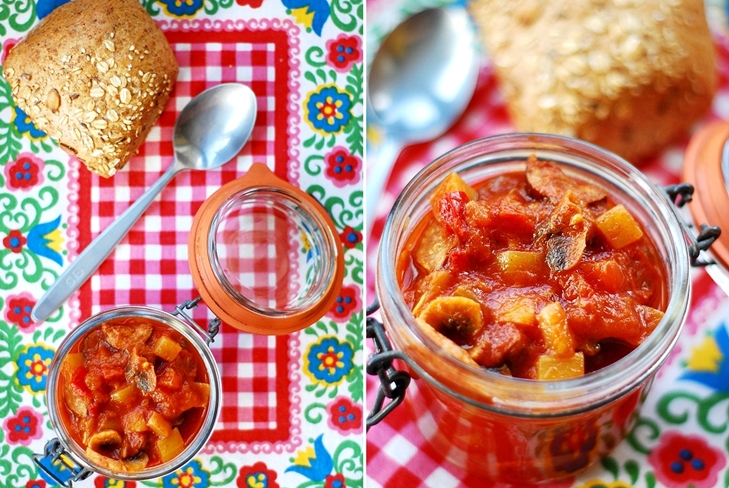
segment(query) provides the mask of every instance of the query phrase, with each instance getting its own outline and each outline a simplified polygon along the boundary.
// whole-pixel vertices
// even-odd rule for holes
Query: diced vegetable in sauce
[[[629,212],[621,205],[617,205],[607,211],[597,218],[596,222],[597,226],[614,248],[619,249],[624,247],[638,240],[642,237],[643,233],[640,227]]]
[[[61,366],[62,402],[66,407],[65,422],[75,440],[86,449],[86,456],[97,464],[118,473],[131,473],[166,462],[178,455],[199,430],[210,396],[209,380],[199,354],[182,335],[166,326],[138,319],[129,319],[124,321],[110,321],[88,334],[66,357]]]
[[[473,189],[455,173],[448,176],[431,195],[432,214],[419,223],[399,260],[400,280],[406,302],[412,309],[418,325],[445,353],[469,363],[518,377],[547,380],[565,379],[580,376],[612,363],[642,343],[662,319],[666,292],[664,271],[654,246],[628,208],[614,201],[605,189],[570,177],[556,164],[529,156],[525,172],[506,174],[489,179]]]

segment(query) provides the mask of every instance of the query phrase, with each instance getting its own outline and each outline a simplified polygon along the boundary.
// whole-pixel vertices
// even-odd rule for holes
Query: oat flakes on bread
[[[165,36],[137,0],[74,0],[54,10],[45,18],[20,42],[8,54],[3,67],[3,74],[12,88],[12,95],[17,105],[30,116],[36,126],[58,141],[63,149],[79,158],[91,170],[107,178],[125,165],[143,141],[163,110],[178,75],[178,65]]]
[[[497,77],[513,122],[520,131],[557,133],[572,136],[598,144],[636,163],[655,154],[690,128],[710,107],[716,87],[715,52],[702,0],[581,0],[553,2],[538,0],[502,1],[498,0],[473,0],[469,7],[480,29],[484,43],[493,60]]]

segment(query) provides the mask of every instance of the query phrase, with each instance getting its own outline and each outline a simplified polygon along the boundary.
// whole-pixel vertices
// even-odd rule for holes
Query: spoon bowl
[[[450,6],[425,10],[405,20],[386,37],[373,59],[368,80],[368,122],[376,126],[383,135],[383,141],[376,147],[368,148],[367,183],[367,222],[370,229],[381,193],[397,157],[404,146],[437,138],[447,130],[463,112],[471,99],[475,89],[480,63],[480,51],[474,26],[466,10],[462,7]]]
[[[257,108],[255,94],[246,85],[231,83],[218,85],[204,91],[191,100],[181,112],[176,123],[173,136],[174,162],[155,184],[151,187],[108,227],[92,241],[58,278],[37,303],[30,314],[35,322],[44,321],[56,310],[86,281],[108,256],[162,190],[179,171],[195,169],[206,170],[220,167],[238,154],[249,138],[255,123]]]
[[[221,166],[237,155],[245,143],[249,138],[255,122],[257,109],[255,95],[247,86],[238,84],[222,84],[207,90],[191,100],[182,111],[176,123],[173,136],[173,145],[175,152],[176,162],[188,169],[213,169]]]

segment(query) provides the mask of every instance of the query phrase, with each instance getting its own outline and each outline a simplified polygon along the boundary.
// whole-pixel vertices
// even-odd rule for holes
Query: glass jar
[[[606,454],[626,435],[657,370],[670,354],[686,319],[690,293],[691,238],[675,207],[665,193],[627,162],[612,154],[588,143],[558,136],[534,134],[508,134],[483,139],[461,146],[437,159],[415,176],[400,194],[387,220],[380,246],[376,271],[376,288],[383,324],[394,347],[400,351],[414,380],[409,386],[405,400],[414,412],[422,434],[452,463],[473,473],[496,481],[517,484],[533,483],[571,476]],[[665,315],[650,336],[633,351],[613,364],[578,378],[555,381],[539,381],[515,378],[468,365],[441,351],[438,345],[420,330],[403,298],[397,262],[415,227],[431,209],[429,199],[435,188],[450,172],[457,172],[465,182],[475,185],[497,175],[525,170],[527,157],[533,154],[539,159],[556,162],[567,175],[604,188],[616,203],[622,203],[641,224],[656,247],[666,278]]]
[[[132,480],[143,480],[160,477],[176,470],[192,459],[202,448],[211,436],[221,408],[222,391],[220,374],[208,344],[217,332],[218,321],[212,322],[209,331],[202,330],[184,313],[184,305],[179,307],[175,315],[154,308],[141,306],[126,306],[108,309],[86,320],[73,330],[60,344],[49,367],[46,396],[50,420],[57,437],[47,444],[45,453],[34,457],[35,462],[47,476],[63,486],[69,486],[74,482],[85,478],[93,472],[115,479]],[[209,402],[202,413],[200,424],[196,431],[189,435],[184,448],[178,455],[166,462],[137,471],[123,472],[115,471],[90,459],[71,431],[63,397],[62,365],[70,353],[75,350],[88,335],[111,321],[118,323],[131,320],[144,320],[155,327],[172,329],[189,343],[203,365],[210,388]]]

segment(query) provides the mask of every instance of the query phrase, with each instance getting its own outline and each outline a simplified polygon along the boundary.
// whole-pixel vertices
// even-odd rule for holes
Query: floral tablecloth
[[[711,279],[704,270],[696,270],[692,276],[693,288],[689,316],[678,345],[658,375],[642,408],[635,428],[610,456],[578,476],[548,486],[583,488],[679,487],[709,488],[729,486],[729,319],[729,298]],[[451,465],[426,441],[409,409],[403,404],[381,423],[371,428],[367,434],[367,487],[487,487],[492,485],[468,474]],[[380,204],[372,234],[367,241],[367,263],[374,263],[385,216],[400,191],[413,175],[434,158],[456,146],[480,137],[514,131],[486,53],[475,96],[462,118],[442,137],[434,141],[405,148],[399,158],[384,195],[379,197]],[[722,2],[707,2],[707,9],[714,32],[719,64],[719,89],[710,114],[706,120],[729,119],[729,38],[726,34],[726,13]],[[368,3],[367,27],[368,59],[374,53],[378,41],[406,15],[444,1],[405,1],[399,2],[372,1]],[[661,155],[640,168],[660,185],[678,183],[687,139],[670,147]],[[378,381],[370,376],[367,382],[367,403],[370,408]],[[368,297],[373,297],[372,265],[367,267]],[[579,449],[575,449],[575,460],[579,465]]]
[[[193,486],[284,487],[355,487],[363,485],[363,305],[364,269],[362,192],[363,122],[363,30],[364,6],[361,0],[143,0],[142,4],[167,35],[181,69],[171,100],[137,156],[111,180],[101,180],[64,152],[13,105],[8,84],[0,77],[0,486],[40,488],[53,484],[39,473],[31,458],[54,436],[44,396],[49,363],[64,336],[88,316],[119,304],[147,305],[173,312],[175,306],[196,296],[187,261],[187,237],[193,217],[203,201],[221,185],[244,174],[253,162],[264,162],[279,176],[312,194],[331,214],[345,248],[345,282],[335,305],[323,319],[301,332],[277,338],[243,334],[224,324],[211,347],[223,377],[223,410],[212,439],[195,459],[167,477],[135,484],[181,488]],[[169,185],[99,270],[60,310],[44,323],[33,323],[29,312],[67,264],[103,229],[149,187],[172,162],[171,132],[178,113],[194,95],[215,84],[236,81],[249,85],[256,94],[259,110],[251,139],[234,161],[215,171],[182,173]],[[0,6],[1,57],[41,19],[68,0],[4,0]],[[135,486],[94,475],[79,486]],[[213,318],[202,303],[192,316],[202,326]]]

